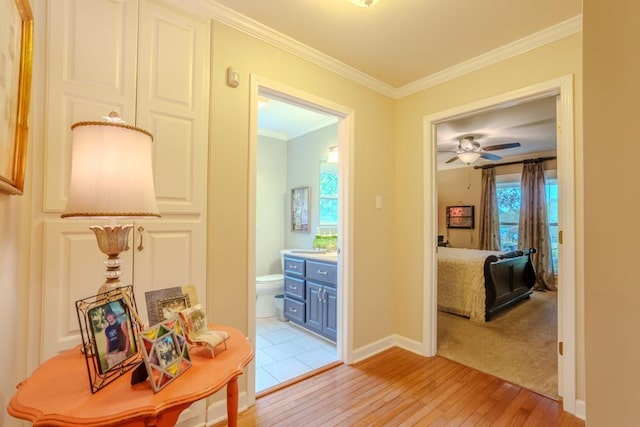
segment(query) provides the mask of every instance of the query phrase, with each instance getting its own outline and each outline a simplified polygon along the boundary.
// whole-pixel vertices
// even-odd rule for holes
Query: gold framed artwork
[[[33,17],[28,0],[0,0],[0,191],[11,194],[22,195],[24,188],[24,184],[26,161],[28,126],[28,117],[31,85],[33,34]]]

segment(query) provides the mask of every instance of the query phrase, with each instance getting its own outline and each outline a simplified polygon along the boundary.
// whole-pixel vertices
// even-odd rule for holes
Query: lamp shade
[[[105,122],[80,122],[72,125],[72,160],[69,192],[66,208],[60,217],[86,217],[90,218],[117,217],[127,218],[136,217],[160,217],[156,201],[152,165],[152,134],[142,129],[121,123]]]

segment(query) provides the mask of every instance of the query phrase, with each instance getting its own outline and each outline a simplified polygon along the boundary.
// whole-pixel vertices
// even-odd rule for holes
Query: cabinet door
[[[307,281],[306,286],[306,327],[318,333],[322,333],[322,322],[323,308],[322,297],[323,287],[322,285]]]
[[[323,335],[324,335],[334,341],[337,341],[337,292],[335,288],[325,286],[323,290]]]

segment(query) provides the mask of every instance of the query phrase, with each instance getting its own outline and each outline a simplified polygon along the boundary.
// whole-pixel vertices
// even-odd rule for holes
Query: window
[[[320,189],[319,202],[319,220],[321,226],[336,226],[338,221],[338,177],[337,164],[322,162],[320,166],[320,176],[319,185]]]
[[[518,236],[519,216],[521,200],[521,192],[519,176],[516,181],[512,180],[496,183],[496,190],[498,202],[501,248],[504,251],[510,251],[518,249]],[[558,192],[557,179],[553,178],[546,178],[546,190],[549,232],[550,233],[552,254],[554,266],[554,270],[558,272]]]

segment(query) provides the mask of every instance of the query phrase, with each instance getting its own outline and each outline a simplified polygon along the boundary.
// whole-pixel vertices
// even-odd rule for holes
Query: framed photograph
[[[146,305],[149,325],[154,325],[165,320],[176,316],[179,311],[192,306],[198,304],[197,290],[194,284],[162,289],[145,292]]]
[[[192,365],[187,343],[179,318],[175,317],[163,321],[139,333],[138,339],[151,386],[156,393],[169,384]]]
[[[474,205],[465,205],[463,206],[447,206],[446,210],[447,228],[473,229],[475,225],[474,222]]]
[[[310,189],[307,185],[306,187],[293,188],[291,191],[291,230],[298,232],[309,232],[309,213]]]
[[[95,393],[103,387],[136,366],[139,362],[136,336],[141,327],[136,311],[132,286],[127,286],[94,296],[76,301],[76,306],[83,344],[91,391]]]
[[[11,194],[23,194],[26,161],[28,124],[28,115],[30,98],[32,62],[33,28],[33,17],[28,0],[0,0],[0,191]]]
[[[206,347],[210,350],[211,357],[215,357],[215,348],[220,344],[224,343],[224,348],[226,351],[227,345],[226,343],[230,336],[224,331],[218,331],[210,329],[208,325],[207,315],[203,307],[198,304],[179,312],[179,317],[185,331],[185,336],[188,343],[195,346]]]

